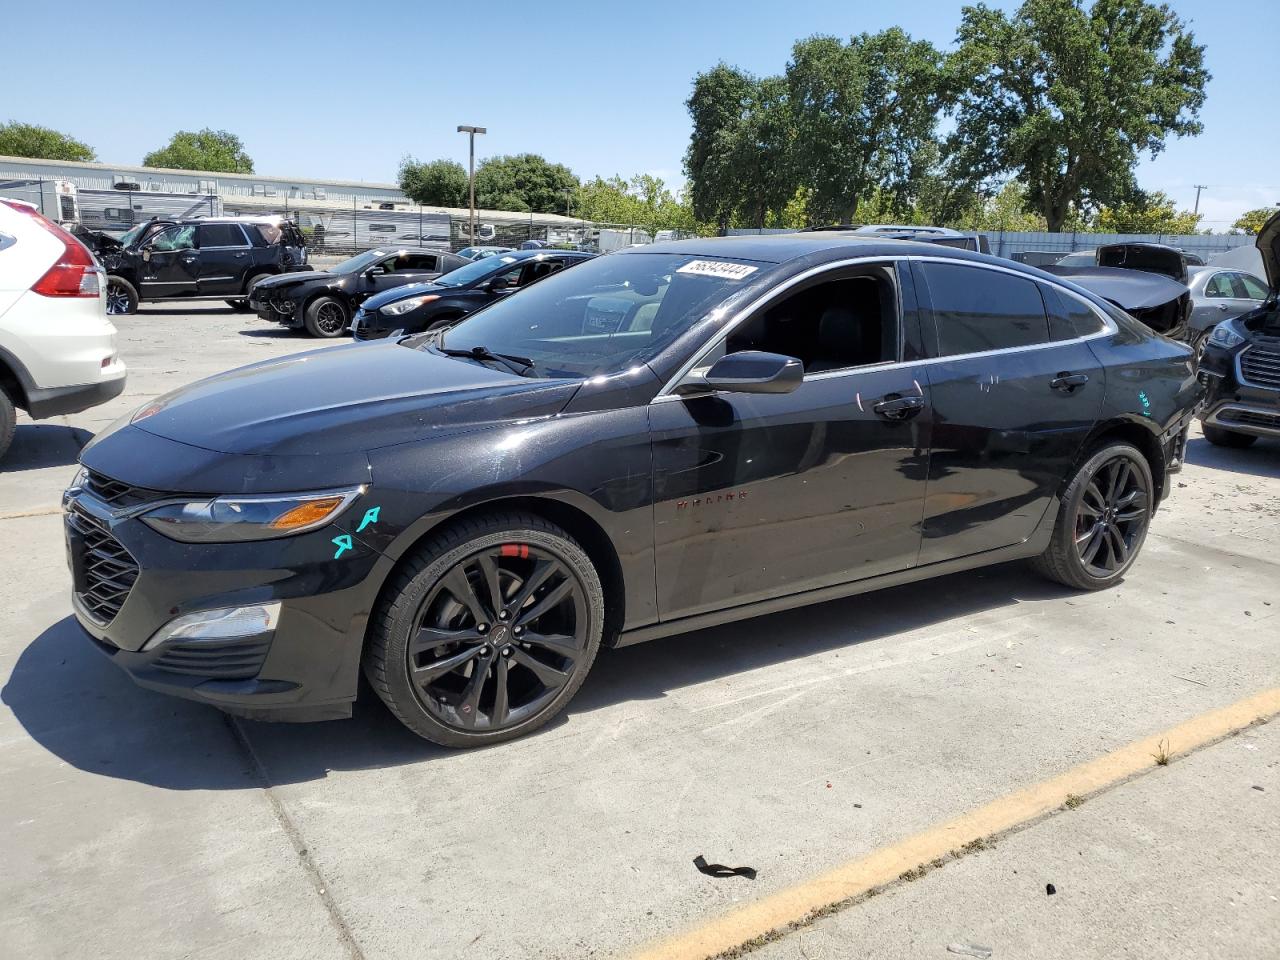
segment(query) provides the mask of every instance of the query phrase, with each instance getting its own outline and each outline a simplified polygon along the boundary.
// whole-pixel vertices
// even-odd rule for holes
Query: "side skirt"
[[[1038,556],[1048,547],[1058,515],[1061,503],[1055,499],[1032,536],[1025,541],[1006,547],[869,578],[751,603],[625,631],[618,636],[612,646],[622,647],[655,639],[865,593],[1000,563]]]

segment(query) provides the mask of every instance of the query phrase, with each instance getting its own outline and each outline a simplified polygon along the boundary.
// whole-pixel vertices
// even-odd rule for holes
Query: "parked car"
[[[1190,340],[1199,352],[1203,352],[1204,345],[1214,326],[1220,322],[1258,309],[1271,293],[1265,282],[1249,273],[1220,267],[1194,266],[1189,269],[1190,276],[1188,284],[1192,300],[1192,310],[1190,320]]]
[[[1080,267],[1097,266],[1097,261],[1094,253],[1091,249],[1090,251],[1079,251],[1068,254],[1055,261],[1055,265],[1065,267]]]
[[[320,338],[338,337],[346,330],[356,310],[368,297],[408,284],[431,280],[467,264],[465,259],[445,251],[406,249],[374,249],[354,256],[327,271],[291,274],[267,279],[258,284],[250,298],[250,306],[261,319],[298,329]]]
[[[0,200],[0,458],[7,452],[15,431],[15,408],[24,410],[35,420],[81,411],[116,397],[125,388],[126,366],[117,353],[116,329],[106,317],[104,274],[89,250],[70,233],[21,201]]]
[[[621,645],[1013,559],[1033,558],[1040,572],[1075,589],[1109,588],[1128,573],[1168,487],[1166,463],[1201,394],[1192,354],[1068,281],[1006,261],[946,247],[830,232],[680,241],[602,256],[560,272],[440,333],[304,353],[225,373],[151,401],[88,444],[65,503],[76,617],[97,646],[141,685],[258,717],[313,719],[348,715],[361,665],[374,691],[412,731],[449,747],[488,744],[532,731],[560,712],[582,683],[601,645]],[[118,558],[108,576],[96,564],[101,555]]]
[[[1066,267],[1054,265],[1043,269],[1055,275],[1068,279],[1122,309],[1156,332],[1176,340],[1189,341],[1190,291],[1185,284],[1160,273],[1113,267]]]
[[[1206,341],[1200,363],[1200,374],[1209,391],[1201,417],[1205,438],[1215,445],[1240,448],[1252,445],[1258,437],[1280,438],[1280,295],[1280,212],[1264,225],[1256,240],[1270,288],[1264,301],[1251,311],[1217,324]]]
[[[400,287],[372,297],[365,301],[352,324],[353,337],[358,340],[372,340],[384,338],[396,332],[411,333],[450,326],[465,316],[546,276],[590,259],[595,255],[574,251],[548,251],[533,250],[512,252],[472,262],[430,283]]]
[[[307,254],[304,237],[291,221],[278,216],[233,218],[153,219],[134,227],[118,239],[101,231],[83,230],[78,234],[99,258],[107,273],[107,313],[114,315],[135,313],[139,303],[175,300],[224,300],[235,309],[247,309],[247,298],[257,283],[268,276],[305,269]]]
[[[458,251],[458,256],[470,260],[479,260],[499,254],[513,252],[515,248],[502,246],[468,246]]]

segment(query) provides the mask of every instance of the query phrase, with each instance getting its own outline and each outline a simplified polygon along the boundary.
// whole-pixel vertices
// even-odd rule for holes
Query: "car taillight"
[[[16,211],[30,216],[34,222],[53,236],[62,244],[63,249],[55,263],[31,288],[34,293],[49,297],[77,297],[98,298],[101,290],[100,272],[97,264],[89,250],[76,238],[63,228],[44,217],[30,205],[0,200],[5,205]]]

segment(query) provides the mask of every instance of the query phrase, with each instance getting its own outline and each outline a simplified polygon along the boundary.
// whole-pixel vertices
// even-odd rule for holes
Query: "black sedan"
[[[352,324],[353,335],[356,340],[382,339],[396,332],[412,333],[450,326],[465,316],[542,278],[592,258],[594,254],[572,251],[528,250],[503,253],[471,262],[431,283],[402,287],[371,297],[365,301]]]
[[[339,337],[348,326],[356,310],[366,298],[407,284],[430,281],[469,262],[447,251],[408,249],[377,249],[363,252],[324,272],[293,273],[266,279],[255,286],[249,299],[249,307],[262,319],[297,329],[304,329],[312,336],[326,338]]]
[[[1117,584],[1134,562],[1168,482],[1172,449],[1202,396],[1191,352],[1064,279],[969,251],[840,233],[673,242],[611,254],[562,272],[441,332],[302,354],[215,376],[156,399],[93,439],[64,501],[76,617],[98,648],[142,685],[259,718],[316,719],[349,715],[362,668],[376,694],[415,733],[451,747],[492,743],[537,729],[569,703],[602,646],[616,646],[1022,557],[1070,588],[1093,590]]]

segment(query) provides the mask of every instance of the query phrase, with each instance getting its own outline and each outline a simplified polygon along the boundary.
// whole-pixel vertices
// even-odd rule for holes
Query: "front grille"
[[[1257,386],[1280,389],[1280,350],[1265,349],[1255,345],[1242,353],[1240,357],[1241,371],[1245,380]]]
[[[119,612],[138,576],[138,566],[126,549],[111,533],[108,525],[79,508],[73,503],[67,515],[67,522],[80,537],[82,554],[75,562],[76,582],[74,586],[77,597],[93,619],[104,625],[109,624]]]
[[[87,470],[83,486],[96,497],[112,507],[127,507],[159,499],[164,495],[158,492],[130,485],[113,479],[97,472]]]
[[[1235,409],[1223,412],[1219,417],[1220,421],[1260,427],[1275,430],[1280,430],[1280,414],[1272,414],[1256,411]]]
[[[212,642],[175,643],[165,647],[164,653],[153,662],[154,667],[171,673],[215,679],[243,679],[255,677],[261,669],[269,649],[270,638],[251,638],[247,640]]]

